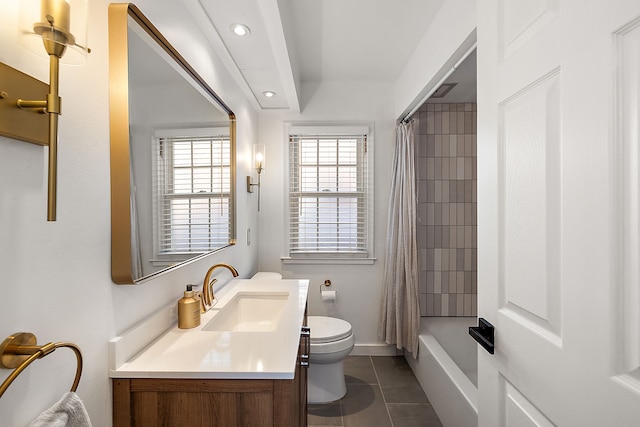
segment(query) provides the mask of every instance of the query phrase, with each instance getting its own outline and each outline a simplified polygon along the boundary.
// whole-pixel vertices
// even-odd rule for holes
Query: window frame
[[[373,264],[376,259],[374,253],[374,164],[374,127],[372,123],[340,124],[327,124],[313,125],[289,123],[285,123],[285,154],[286,158],[285,169],[285,209],[286,215],[284,215],[286,237],[284,242],[286,255],[281,257],[281,261],[286,264]],[[366,163],[363,170],[365,181],[364,198],[366,217],[363,222],[366,252],[314,251],[305,252],[301,251],[292,252],[291,238],[293,230],[290,216],[291,200],[291,163],[290,142],[292,138],[307,135],[313,137],[324,136],[339,137],[366,136]]]
[[[152,181],[153,195],[153,205],[157,208],[153,209],[153,258],[151,262],[158,266],[169,265],[191,259],[195,257],[215,251],[234,243],[234,236],[233,223],[229,220],[228,239],[226,244],[222,244],[196,251],[178,251],[170,252],[161,250],[162,242],[161,237],[163,226],[159,217],[165,192],[160,189],[160,177],[158,151],[160,138],[209,138],[213,140],[225,138],[228,144],[229,156],[229,164],[220,166],[229,168],[229,192],[207,193],[221,199],[227,198],[228,204],[228,212],[230,217],[234,215],[233,206],[233,149],[230,129],[226,126],[211,126],[209,127],[175,128],[157,129],[153,131],[152,152],[152,159],[153,177]],[[205,198],[205,196],[197,196],[193,198]],[[189,194],[199,194],[197,193],[185,193],[185,196]],[[181,196],[177,198],[187,198]]]

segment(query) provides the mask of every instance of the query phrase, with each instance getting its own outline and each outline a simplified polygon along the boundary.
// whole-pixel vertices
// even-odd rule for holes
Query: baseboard
[[[380,344],[356,344],[350,354],[352,356],[394,356],[403,355],[402,351],[397,349],[394,345]]]

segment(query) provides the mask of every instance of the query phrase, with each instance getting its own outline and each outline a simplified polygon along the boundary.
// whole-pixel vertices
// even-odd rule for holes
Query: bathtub
[[[458,427],[477,426],[478,419],[477,404],[477,344],[468,334],[468,327],[476,325],[478,320],[474,317],[422,317],[421,322],[418,359],[414,359],[410,354],[404,354],[407,360],[434,409],[445,427]]]

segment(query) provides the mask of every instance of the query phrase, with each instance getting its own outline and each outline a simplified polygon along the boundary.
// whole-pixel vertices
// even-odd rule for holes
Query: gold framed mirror
[[[128,3],[113,3],[109,8],[111,191],[112,258],[112,280],[119,285],[140,283],[185,263],[234,244],[236,231],[235,220],[235,115],[229,108],[140,11],[135,5]]]

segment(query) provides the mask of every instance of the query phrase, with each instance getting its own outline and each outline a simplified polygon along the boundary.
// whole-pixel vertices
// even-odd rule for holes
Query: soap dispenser
[[[184,292],[184,296],[178,302],[178,328],[185,329],[193,328],[200,325],[200,300],[196,298],[191,284],[188,284]]]

